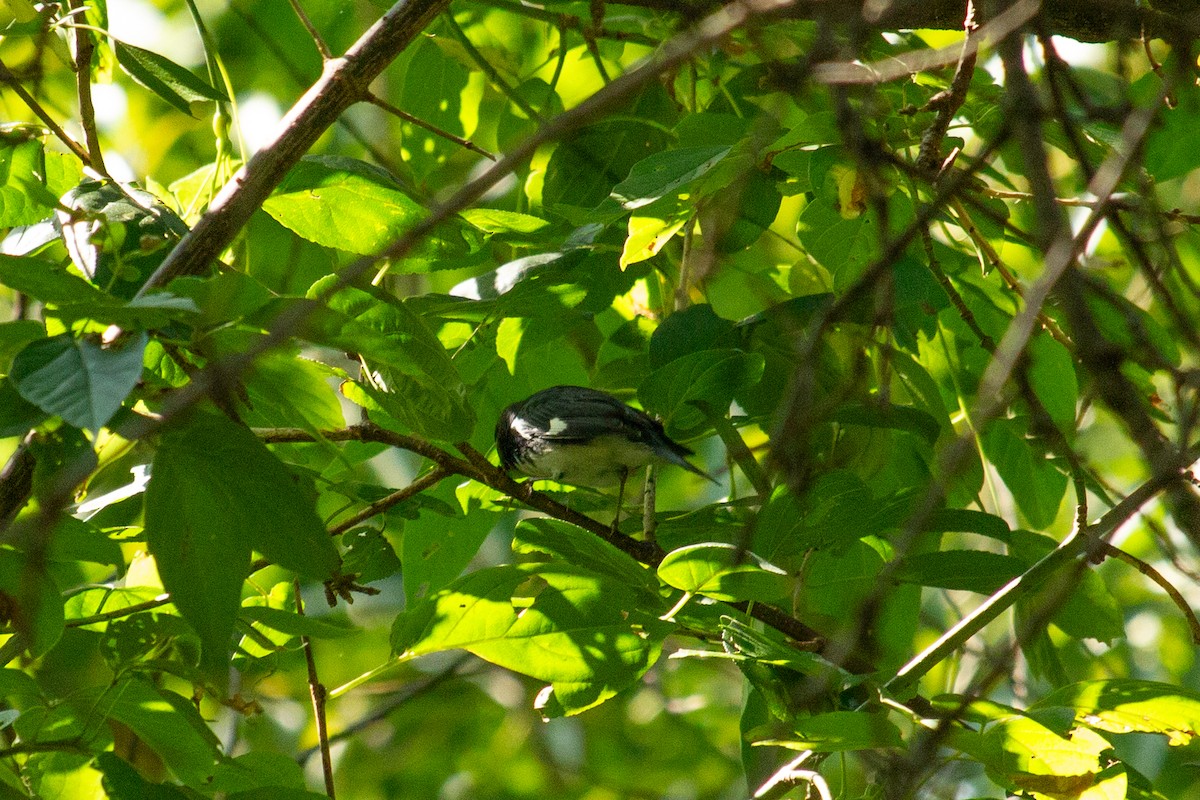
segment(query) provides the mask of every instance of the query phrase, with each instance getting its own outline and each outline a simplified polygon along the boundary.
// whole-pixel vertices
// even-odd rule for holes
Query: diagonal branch
[[[139,294],[164,285],[176,276],[202,273],[219,257],[286,174],[346,109],[366,97],[370,84],[448,4],[450,0],[400,0],[348,50],[345,56],[327,61],[322,75],[283,119],[271,142],[258,151],[235,175],[216,197],[208,210],[144,285]]]

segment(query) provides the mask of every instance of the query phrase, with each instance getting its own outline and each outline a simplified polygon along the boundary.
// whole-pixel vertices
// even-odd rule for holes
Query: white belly
[[[622,436],[605,436],[584,444],[558,444],[550,452],[539,455],[534,460],[519,464],[520,471],[534,478],[547,479],[578,486],[595,487],[619,484],[622,467],[630,474],[655,460],[652,451],[645,445],[632,442]]]

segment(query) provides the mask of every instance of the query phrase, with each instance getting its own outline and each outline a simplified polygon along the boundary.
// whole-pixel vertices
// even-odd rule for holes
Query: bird
[[[497,421],[495,438],[501,465],[506,471],[517,470],[533,479],[547,479],[570,485],[594,488],[618,485],[617,514],[612,526],[616,533],[626,480],[632,471],[650,464],[672,464],[714,482],[713,477],[686,460],[693,451],[673,440],[666,434],[662,423],[643,411],[629,406],[607,392],[575,385],[558,385],[540,391],[505,408]]]

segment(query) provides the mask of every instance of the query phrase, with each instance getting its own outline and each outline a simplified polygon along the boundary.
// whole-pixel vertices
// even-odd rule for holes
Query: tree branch
[[[449,0],[400,0],[348,50],[345,56],[327,61],[322,75],[282,120],[273,140],[252,157],[214,199],[209,209],[176,247],[140,290],[139,295],[165,284],[177,276],[203,273],[217,259],[288,172],[347,108],[367,96],[370,83],[432,20],[448,6]]]

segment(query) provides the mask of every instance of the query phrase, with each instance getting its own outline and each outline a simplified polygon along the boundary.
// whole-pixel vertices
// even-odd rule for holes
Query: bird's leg
[[[645,541],[654,541],[656,522],[655,512],[656,502],[656,477],[653,465],[648,465],[646,469],[645,487],[643,498],[643,532]]]
[[[619,531],[619,523],[621,514],[624,490],[628,474],[628,467],[621,467],[619,471],[619,488],[616,507],[616,511],[612,526],[612,532],[615,536]]]

